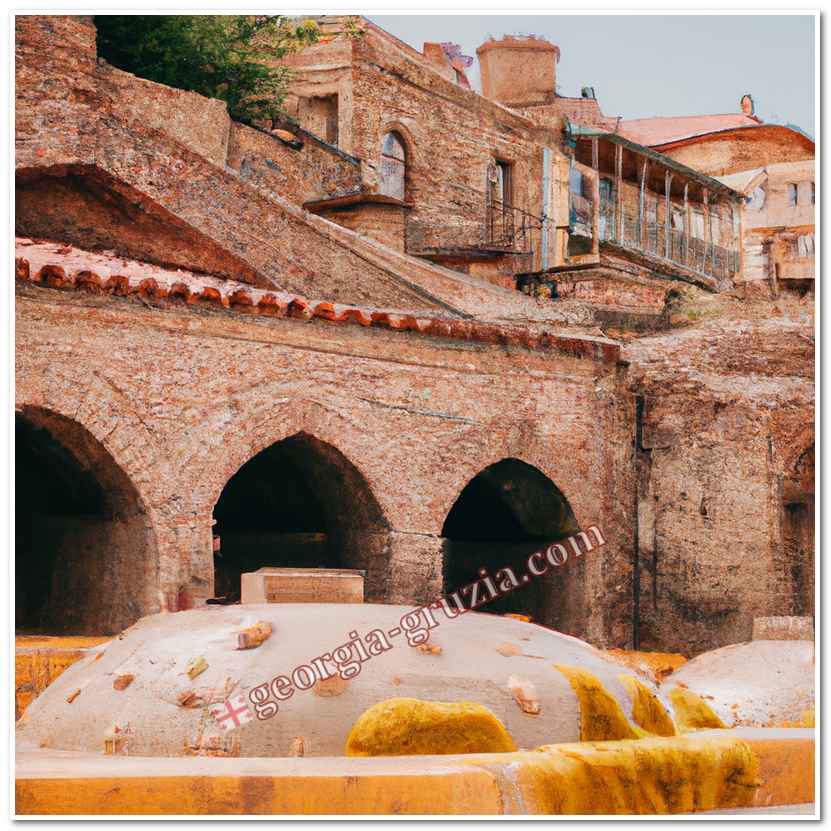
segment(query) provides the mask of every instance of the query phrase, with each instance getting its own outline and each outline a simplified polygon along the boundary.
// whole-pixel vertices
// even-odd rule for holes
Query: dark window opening
[[[508,162],[496,160],[496,195],[498,200],[502,203],[504,207],[509,207],[513,205],[513,165]]]

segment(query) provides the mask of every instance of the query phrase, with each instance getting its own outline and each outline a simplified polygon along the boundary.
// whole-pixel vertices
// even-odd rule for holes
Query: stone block
[[[364,599],[364,571],[351,569],[285,568],[266,567],[254,572],[241,574],[241,603],[302,603],[307,602],[362,603]]]
[[[814,640],[813,617],[787,616],[775,616],[753,618],[752,640]]]

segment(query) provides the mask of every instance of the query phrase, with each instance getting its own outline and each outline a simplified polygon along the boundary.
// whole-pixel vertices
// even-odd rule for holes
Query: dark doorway
[[[368,599],[381,590],[384,574],[379,564],[385,541],[382,512],[362,475],[336,448],[305,433],[299,433],[270,446],[245,463],[227,483],[214,509],[214,535],[219,538],[215,559],[215,595],[234,599],[239,595],[241,574],[268,566],[366,569],[365,593]]]
[[[506,565],[514,570],[518,578],[527,573],[527,556],[553,542],[564,538],[578,530],[574,515],[562,492],[538,469],[520,460],[509,458],[488,467],[471,480],[461,493],[448,515],[441,534],[446,538],[444,565],[444,592],[452,592],[477,579],[483,567],[492,576]],[[567,576],[564,568],[558,568],[483,606],[478,610],[499,613],[518,613],[530,616],[534,621],[557,627],[564,621],[563,593]]]
[[[26,407],[15,418],[15,588],[16,626],[20,633],[115,634],[135,622],[141,616],[156,610],[157,579],[153,540],[135,488],[102,445],[78,423],[43,409]]]

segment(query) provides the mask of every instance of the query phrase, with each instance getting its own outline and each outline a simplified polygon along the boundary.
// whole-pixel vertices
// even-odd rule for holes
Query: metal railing
[[[543,227],[543,219],[478,191],[481,201],[472,204],[469,216],[460,221],[442,224],[416,219],[407,219],[405,248],[408,253],[422,256],[432,254],[469,251],[514,253],[527,255],[533,254],[537,235]]]
[[[491,248],[503,248],[510,251],[526,253],[533,253],[532,233],[542,229],[544,220],[521,209],[493,198],[489,193],[486,202],[485,236],[484,245]]]

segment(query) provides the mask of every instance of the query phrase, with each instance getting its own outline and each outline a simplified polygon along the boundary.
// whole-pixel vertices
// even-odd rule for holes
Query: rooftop
[[[690,138],[737,128],[757,127],[762,123],[754,116],[748,116],[742,113],[728,113],[730,114],[699,115],[676,117],[660,117],[626,120],[621,121],[619,128],[619,135],[636,143],[652,147],[663,145]]]

